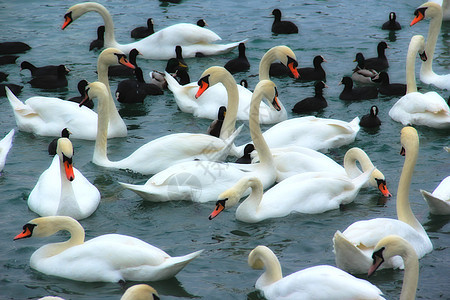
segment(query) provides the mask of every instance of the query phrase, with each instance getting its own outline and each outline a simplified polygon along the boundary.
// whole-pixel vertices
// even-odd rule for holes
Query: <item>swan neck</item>
[[[344,168],[347,174],[352,178],[358,177],[361,173],[371,169],[374,167],[370,159],[364,151],[359,148],[350,148],[346,153],[344,157],[344,163],[343,161]],[[362,172],[359,169],[356,163],[357,161],[361,164]]]
[[[258,213],[261,201],[263,197],[263,187],[261,181],[255,178],[253,179],[249,179],[246,185],[243,186],[242,190],[242,194],[249,188],[251,188],[251,193],[242,203],[238,208],[236,212],[236,215],[242,214],[244,211],[246,215],[254,215]]]
[[[59,231],[68,231],[70,234],[70,238],[66,241],[57,243],[49,244],[41,248],[45,248],[45,256],[50,257],[58,254],[72,247],[83,244],[85,237],[85,233],[83,228],[75,219],[68,217],[55,216],[57,217],[46,217],[49,218],[55,218],[59,221],[55,222],[52,222],[52,228],[55,233]]]
[[[263,136],[261,131],[259,118],[260,104],[262,100],[263,96],[262,91],[255,90],[252,97],[249,118],[250,135],[256,150],[258,153],[260,159],[260,163],[264,165],[273,165],[273,158],[270,149],[267,144]]]
[[[401,293],[400,300],[404,300],[415,299],[419,276],[419,264],[417,255],[412,247],[409,247],[406,252],[402,256],[404,263],[404,275]]]
[[[220,134],[220,138],[224,140],[230,137],[235,130],[235,127],[238,110],[239,102],[239,94],[237,86],[235,81],[232,76],[227,74],[229,76],[224,76],[221,81],[225,88],[226,88],[228,97],[227,108]]]
[[[97,164],[101,164],[101,162],[108,161],[107,154],[107,141],[109,118],[109,105],[110,101],[109,96],[104,92],[98,96],[98,115],[97,134],[96,138],[93,158],[93,162]]]
[[[278,281],[283,278],[281,266],[277,258],[274,253],[270,251],[263,251],[259,253],[256,259],[262,261],[265,268],[265,272],[261,275],[257,282],[257,286],[266,286],[274,283]]]
[[[100,14],[100,15],[103,19],[105,28],[104,37],[104,42],[105,48],[112,47],[117,47],[118,44],[115,39],[114,28],[114,26],[112,18],[109,12],[103,5],[93,2],[86,2],[88,3],[84,3],[86,10],[86,12],[90,11],[94,11]]]
[[[268,80],[270,79],[269,75],[270,67],[271,63],[277,60],[276,53],[276,52],[272,50],[268,50],[262,58],[259,65],[259,80]]]
[[[417,53],[417,48],[410,45],[408,49],[406,63],[406,81],[407,89],[406,94],[414,92],[417,92],[416,80],[415,75],[415,61]]]
[[[421,69],[421,73],[426,72],[424,73],[429,73],[433,72],[432,69],[432,64],[436,45],[439,33],[441,29],[442,21],[443,16],[441,12],[432,17],[430,21],[429,29],[428,33],[425,47],[425,51],[427,56],[427,60],[422,62]]]
[[[108,74],[108,69],[109,65],[103,62],[101,58],[99,57],[97,64],[98,81],[102,82],[106,87],[108,92],[108,96],[110,104],[111,107],[108,109],[109,119],[112,123],[117,124],[121,124],[119,123],[123,122],[120,116],[111,93]]]

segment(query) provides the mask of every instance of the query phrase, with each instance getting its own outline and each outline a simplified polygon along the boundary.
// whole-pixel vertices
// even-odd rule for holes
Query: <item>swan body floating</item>
[[[13,136],[14,138],[15,130],[13,129],[9,131],[9,132],[4,138],[0,140],[0,172],[2,171],[4,167],[6,162],[6,158],[8,153],[12,146]]]
[[[428,204],[431,213],[437,215],[450,215],[450,176],[447,176],[438,186],[432,193],[424,190],[420,190],[424,199],[425,199]]]
[[[174,96],[178,106],[181,111],[192,114],[196,117],[207,118],[212,120],[216,119],[217,112],[221,106],[225,106],[227,101],[227,95],[225,87],[221,84],[217,84],[208,88],[199,98],[195,97],[198,87],[198,83],[194,82],[184,85],[180,85],[171,75],[166,72],[166,79],[169,90],[171,90]],[[259,79],[269,79],[269,72],[270,64],[274,61],[279,60],[289,68],[295,77],[299,76],[296,68],[297,64],[296,58],[294,52],[289,48],[285,46],[276,46],[267,51],[260,62],[259,69]],[[260,124],[273,124],[287,119],[287,111],[280,102],[281,111],[277,111],[262,102],[260,108]],[[239,95],[239,107],[237,115],[237,120],[249,120],[249,109],[251,105],[252,92],[241,85],[237,84]]]
[[[274,253],[266,246],[259,245],[251,251],[248,257],[248,263],[251,268],[256,269],[261,269],[265,268],[265,272],[256,281],[255,288],[261,291],[266,299],[310,299],[321,300],[338,299],[342,300],[359,299],[384,299],[381,292],[376,286],[365,280],[357,278],[335,267],[327,265],[320,265],[304,269],[283,277],[280,263]]]
[[[191,161],[174,165],[154,175],[143,185],[137,185],[120,183],[124,188],[132,190],[146,200],[150,201],[159,202],[173,200],[191,200],[195,202],[199,202],[214,201],[223,190],[232,186],[241,178],[245,176],[254,176],[260,179],[264,188],[268,188],[274,184],[276,177],[276,171],[273,162],[272,155],[262,136],[259,124],[259,110],[261,98],[270,99],[274,99],[269,104],[274,106],[276,109],[280,109],[276,95],[276,86],[271,80],[262,80],[257,85],[253,94],[250,111],[250,132],[254,145],[260,156],[260,163],[252,164],[221,163],[208,161]],[[202,82],[198,92],[200,93],[205,84]],[[224,125],[222,131],[229,127]],[[207,78],[203,77],[200,81],[203,81]]]
[[[433,91],[423,94],[417,91],[415,76],[415,57],[418,51],[422,59],[428,59],[428,54],[424,48],[424,38],[420,35],[416,35],[411,38],[408,50],[406,66],[407,81],[407,88],[406,95],[400,98],[389,111],[389,115],[392,119],[405,125],[415,124],[441,129],[446,128],[450,128],[450,110],[449,106],[443,98],[437,93]]]
[[[53,159],[50,167],[41,174],[37,183],[31,192],[28,198],[28,205],[30,209],[41,216],[69,216],[78,220],[89,217],[97,208],[100,202],[101,196],[97,188],[84,177],[81,172],[72,166],[73,152],[72,144],[68,138],[59,138],[57,142],[56,153]]]
[[[359,123],[360,121],[359,117],[355,117],[352,121],[348,122],[335,119],[318,118],[313,116],[302,117],[289,119],[274,125],[263,133],[264,138],[270,148],[277,148],[297,146],[309,148],[314,150],[323,151],[352,143],[355,139],[356,135],[360,129]],[[242,156],[244,147],[247,143],[236,147],[232,151],[238,157]]]
[[[415,17],[410,24],[411,26],[424,19],[431,18],[426,44],[425,51],[427,55],[427,60],[422,62],[420,73],[420,80],[426,84],[431,84],[441,89],[445,89],[450,90],[450,74],[442,75],[436,74],[432,69],[432,65],[437,41],[441,28],[443,16],[443,9],[439,4],[432,2],[426,2],[417,8],[414,13]]]
[[[216,208],[209,218],[213,218],[224,209],[236,205],[248,188],[251,188],[251,193],[236,210],[236,219],[248,223],[254,223],[262,221],[266,219],[282,217],[286,216],[293,212],[312,214],[322,213],[326,211],[339,208],[342,205],[352,202],[356,197],[362,186],[369,180],[372,170],[369,170],[352,180],[347,176],[342,176],[327,172],[308,172],[295,175],[284,180],[269,189],[263,195],[263,187],[259,179],[255,177],[245,177],[240,180],[231,188],[220,194],[216,203]]]
[[[372,253],[376,244],[385,236],[394,234],[404,238],[413,246],[419,258],[432,251],[433,246],[427,234],[412,212],[409,201],[409,190],[411,182],[413,170],[418,156],[419,140],[417,132],[413,127],[404,127],[401,132],[401,137],[402,151],[405,155],[405,162],[402,171],[399,184],[397,198],[397,213],[398,219],[381,218],[359,221],[352,224],[343,232],[337,231],[333,238],[333,243],[337,267],[352,273],[362,274],[368,271],[372,261]],[[403,268],[404,264],[400,257],[393,257],[385,262],[381,268]]]
[[[419,276],[419,264],[418,257],[414,249],[408,241],[396,235],[390,235],[380,240],[374,248],[373,255],[373,263],[368,272],[369,277],[385,262],[396,256],[400,256],[403,261],[405,270],[404,272],[403,283],[400,298],[402,300],[415,299]]]
[[[97,124],[98,114],[86,107],[79,107],[78,103],[63,100],[58,98],[37,96],[29,98],[24,102],[20,101],[9,89],[6,89],[9,102],[13,110],[16,122],[19,130],[45,136],[54,136],[59,137],[63,128],[68,128],[72,134],[72,138],[95,140],[97,133]],[[98,80],[105,84],[109,93],[108,101],[114,102],[110,92],[107,69],[109,65],[123,64],[131,68],[135,68],[126,59],[122,51],[112,48],[104,50],[99,56],[97,66]],[[119,137],[125,137],[127,134],[127,128],[114,105],[109,111],[109,125],[108,138]]]
[[[181,162],[192,161],[197,159],[221,161],[225,159],[231,149],[232,143],[241,130],[237,130],[224,140],[205,134],[199,134],[181,133],[166,135],[151,141],[145,144],[136,150],[129,156],[119,161],[110,161],[107,156],[107,141],[106,136],[108,129],[108,116],[107,112],[110,105],[107,100],[108,96],[105,86],[99,82],[95,82],[88,85],[87,94],[89,98],[98,98],[99,102],[98,108],[101,117],[98,120],[98,133],[95,145],[93,157],[93,163],[103,167],[110,168],[126,169],[143,174],[154,174],[163,170],[170,166]],[[229,128],[234,130],[234,126]],[[233,115],[230,113],[230,119]]]
[[[105,28],[104,39],[104,43],[105,47],[112,47],[120,49],[125,53],[129,53],[134,48],[138,49],[142,56],[148,59],[167,60],[172,57],[173,50],[178,44],[182,47],[184,57],[195,57],[198,52],[204,55],[216,55],[226,53],[232,50],[246,40],[227,44],[211,44],[221,39],[217,34],[210,30],[193,24],[185,23],[176,24],[156,32],[149,36],[133,43],[125,44],[119,44],[115,39],[113,19],[107,9],[101,4],[94,2],[83,2],[75,5],[69,8],[64,17],[65,21],[61,28],[64,29],[74,21],[87,12],[94,11],[100,14],[104,21]]]
[[[201,254],[202,250],[191,253],[184,256],[172,257],[162,250],[137,238],[119,234],[108,234],[99,236],[86,242],[84,228],[74,219],[66,216],[53,216],[33,219],[23,226],[23,232],[16,236],[14,240],[32,237],[45,237],[50,236],[62,230],[70,232],[70,239],[64,242],[48,244],[41,247],[33,253],[30,259],[30,267],[45,274],[85,282],[112,282],[135,281],[154,281],[172,278],[190,262]]]

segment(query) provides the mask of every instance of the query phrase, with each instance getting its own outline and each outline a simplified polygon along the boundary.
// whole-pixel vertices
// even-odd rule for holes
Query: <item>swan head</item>
[[[214,85],[220,82],[224,82],[226,80],[230,81],[235,82],[234,78],[229,71],[222,67],[216,66],[214,66],[209,68],[202,73],[201,77],[198,82],[199,88],[195,96],[195,98],[197,98],[201,96],[209,87]]]
[[[414,11],[414,15],[415,17],[410,24],[410,26],[412,26],[420,21],[428,18],[432,18],[436,16],[440,16],[442,18],[443,14],[442,7],[438,3],[432,2],[426,2],[420,6]]]
[[[369,180],[369,184],[373,186],[376,186],[385,197],[390,197],[392,196],[387,187],[387,185],[385,177],[383,173],[377,169],[375,169],[372,173],[370,178]]]
[[[287,67],[288,67],[295,79],[299,79],[299,74],[297,69],[298,65],[298,63],[295,54],[289,47],[283,45],[279,46],[276,46],[268,50],[261,60],[260,65],[261,69],[261,65],[265,59],[266,55],[268,57],[274,55],[276,59],[280,61],[281,63]]]
[[[66,216],[49,216],[47,217],[42,217],[33,219],[23,226],[23,231],[13,238],[15,240],[33,237],[46,237],[50,236],[63,229],[61,225],[66,224],[74,224],[82,228],[80,224],[74,219],[70,217]]]
[[[400,153],[404,157],[408,151],[408,149],[418,149],[419,145],[419,139],[418,134],[415,128],[409,126],[405,127],[401,130],[401,143],[402,147]]]
[[[73,147],[71,141],[66,137],[62,137],[58,139],[57,144],[56,152],[64,166],[66,176],[69,181],[73,181],[74,179],[73,162],[72,164],[73,152]]]
[[[99,4],[92,2],[88,2],[84,3],[81,3],[74,5],[67,10],[64,16],[64,22],[62,26],[63,31],[66,27],[67,27],[74,21],[87,12],[91,10],[93,6],[103,6]]]
[[[108,96],[108,91],[106,87],[102,82],[97,81],[91,83],[86,86],[84,99],[80,102],[79,106],[81,107],[83,105],[88,101],[98,97],[102,95]]]
[[[158,300],[160,299],[158,294],[156,290],[152,287],[146,284],[138,284],[132,286],[127,289],[121,298],[121,300],[132,300],[130,299],[137,300]]]
[[[256,96],[257,93],[260,93],[267,101],[270,107],[273,108],[278,111],[281,111],[281,105],[278,99],[278,92],[275,83],[270,80],[261,80],[256,86],[252,98]]]
[[[135,69],[136,67],[128,61],[125,54],[120,50],[116,48],[107,48],[101,52],[98,58],[98,65],[102,64],[108,66],[121,64],[132,69]]]

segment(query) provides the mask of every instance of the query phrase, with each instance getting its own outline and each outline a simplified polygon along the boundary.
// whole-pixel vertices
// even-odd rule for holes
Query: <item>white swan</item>
[[[23,103],[6,87],[7,96],[14,113],[15,119],[19,130],[45,136],[55,136],[59,137],[63,128],[69,128],[72,138],[95,140],[97,132],[97,124],[98,114],[86,107],[79,107],[78,103],[73,102],[51,97],[34,96],[28,99]],[[112,48],[107,48],[99,56],[97,64],[98,80],[102,82],[106,85],[109,92],[109,101],[114,102],[110,92],[108,76],[108,66],[120,64],[135,68],[126,59],[122,51]],[[108,138],[119,137],[125,137],[127,134],[127,129],[114,104],[109,113],[110,122],[109,127]]]
[[[205,134],[178,133],[164,136],[151,141],[140,147],[127,157],[118,161],[110,161],[107,156],[107,143],[106,134],[108,130],[108,115],[107,111],[110,104],[108,104],[106,90],[103,84],[96,82],[89,84],[87,88],[87,92],[88,96],[93,98],[97,97],[99,101],[98,109],[100,113],[100,117],[98,121],[98,133],[95,145],[92,163],[105,167],[110,168],[128,169],[143,174],[154,174],[178,163],[199,160],[223,161],[226,158],[230,150],[234,140],[240,131],[242,127],[234,131],[236,116],[236,109],[238,100],[235,81],[231,74],[222,67],[213,67],[206,70],[204,74],[210,74],[211,81],[215,80],[223,82],[229,92],[229,99],[228,112],[225,117],[223,128],[227,130],[221,135],[224,139]]]
[[[443,16],[443,9],[439,4],[432,2],[426,2],[417,8],[414,13],[415,17],[411,23],[411,26],[424,19],[431,18],[426,44],[425,50],[428,59],[422,63],[420,74],[420,80],[426,84],[431,84],[439,88],[450,90],[450,74],[442,75],[436,74],[432,69],[433,59],[437,41],[441,28]]]
[[[408,241],[396,235],[390,235],[380,240],[374,248],[373,255],[373,263],[368,271],[368,275],[371,276],[385,261],[389,261],[393,257],[400,256],[404,263],[404,272],[402,289],[400,296],[400,300],[406,300],[415,299],[419,276],[419,264],[418,257],[414,249]]]
[[[177,104],[180,110],[187,113],[191,113],[196,117],[206,118],[214,120],[217,116],[217,112],[221,106],[225,106],[227,101],[227,94],[224,86],[220,84],[209,86],[197,99],[195,95],[199,87],[197,82],[193,82],[185,85],[180,85],[171,75],[166,72],[166,79],[169,90],[171,90],[175,98]],[[289,47],[283,46],[276,46],[267,51],[260,62],[259,69],[259,80],[265,79],[269,80],[269,70],[272,62],[279,60],[293,72],[294,76],[298,77],[297,64],[296,58],[294,53]],[[273,124],[287,119],[287,113],[280,101],[281,111],[274,110],[262,102],[260,105],[260,124]],[[237,84],[239,95],[239,107],[237,117],[238,120],[249,120],[249,110],[252,96],[252,92],[239,84]]]
[[[277,171],[277,182],[283,181],[287,178],[300,173],[309,172],[322,172],[320,171],[332,172],[338,175],[346,175],[350,178],[355,178],[363,172],[374,168],[374,165],[368,156],[362,149],[355,147],[348,150],[344,157],[343,167],[331,158],[320,152],[305,147],[293,146],[295,147],[277,148],[272,148],[271,150]],[[372,186],[379,189],[382,194],[387,197],[391,196],[387,188],[385,176],[382,172],[375,168],[371,175],[369,181],[364,186]],[[258,161],[257,153],[252,152],[253,157],[252,162]],[[361,165],[362,171],[357,167],[356,161]]]
[[[217,34],[210,30],[193,24],[181,23],[173,25],[158,31],[147,37],[135,42],[127,44],[120,44],[115,40],[113,19],[107,9],[101,4],[94,2],[83,2],[75,5],[69,8],[64,17],[65,21],[61,28],[64,29],[70,24],[84,14],[90,11],[94,11],[100,14],[103,19],[105,27],[104,41],[105,47],[114,47],[119,49],[128,54],[134,48],[138,49],[142,56],[149,59],[167,60],[173,56],[173,50],[178,45],[182,46],[184,58],[195,57],[198,52],[204,55],[215,55],[229,52],[246,40],[233,43],[225,44],[212,44],[212,42],[222,39]]]
[[[352,121],[348,122],[335,119],[318,118],[313,116],[306,116],[304,117],[294,118],[283,121],[274,125],[263,133],[264,138],[271,149],[276,148],[287,148],[295,146],[299,146],[321,151],[326,151],[331,148],[339,147],[353,142],[360,128],[359,123],[359,118],[355,117]],[[239,158],[243,155],[245,146],[248,142],[244,144],[233,148],[232,153]]]
[[[57,154],[55,155],[49,168],[41,174],[37,183],[31,192],[28,198],[28,205],[30,209],[41,216],[54,216],[58,215],[65,216],[69,216],[78,220],[89,217],[98,207],[101,197],[100,193],[96,187],[92,184],[72,165],[73,153],[73,149],[72,144],[68,138],[59,138],[57,142]]]
[[[429,207],[431,213],[437,215],[450,215],[450,176],[448,176],[444,179],[443,179],[436,189],[431,193],[427,191],[421,189],[420,191],[423,197],[426,201]]]
[[[194,161],[177,164],[172,166],[150,178],[144,185],[137,185],[120,183],[122,186],[135,192],[147,201],[191,200],[195,202],[203,202],[216,200],[218,196],[223,190],[232,186],[241,178],[245,176],[254,176],[259,178],[266,189],[275,183],[276,173],[271,152],[262,136],[259,124],[259,110],[261,98],[272,99],[274,107],[279,109],[276,96],[276,86],[271,80],[262,80],[257,85],[253,94],[250,112],[250,133],[255,147],[260,155],[260,163],[247,165],[230,163],[221,163],[206,161]]]
[[[392,119],[405,125],[422,125],[435,128],[450,128],[450,110],[449,106],[446,102],[440,95],[433,91],[423,94],[417,91],[415,76],[415,57],[418,52],[422,58],[426,56],[428,61],[428,52],[424,51],[424,38],[420,35],[416,35],[411,38],[406,61],[406,74],[407,90],[406,95],[400,98],[389,111],[389,115]]]
[[[310,214],[315,214],[338,208],[342,205],[352,202],[356,197],[362,186],[368,181],[373,169],[371,169],[351,180],[347,175],[338,175],[328,172],[308,172],[295,175],[288,178],[280,182],[263,193],[263,187],[260,180],[255,177],[245,177],[238,181],[235,185],[218,196],[215,209],[208,219],[211,219],[218,215],[221,211],[237,204],[248,188],[251,188],[251,193],[236,210],[236,219],[248,223],[256,223],[271,218],[283,217],[295,212]]]
[[[274,253],[266,246],[259,245],[251,251],[248,257],[248,263],[251,268],[256,269],[261,269],[265,268],[265,272],[258,278],[255,285],[256,289],[262,291],[266,299],[295,299],[322,300],[338,299],[342,300],[359,299],[384,299],[381,292],[376,286],[365,280],[357,278],[335,267],[327,265],[320,265],[304,269],[283,277],[280,263]]]
[[[128,288],[122,296],[120,300],[158,300],[160,299],[158,294],[156,290],[152,287],[146,284],[138,284],[132,286]]]
[[[336,265],[340,268],[349,272],[361,274],[366,272],[370,268],[372,251],[379,240],[388,235],[394,234],[402,237],[408,241],[413,246],[419,257],[422,257],[433,250],[433,246],[427,234],[412,212],[409,201],[409,191],[413,170],[418,157],[419,141],[417,131],[411,127],[404,127],[401,132],[401,137],[402,153],[405,153],[405,162],[402,171],[398,188],[397,201],[397,213],[398,219],[382,218],[377,218],[369,220],[358,221],[349,226],[343,233],[337,231],[334,236],[333,241],[334,250],[336,257]],[[403,268],[403,261],[398,257],[394,257],[386,261],[382,267],[387,268]]]
[[[65,216],[52,216],[33,219],[23,226],[23,232],[17,235],[13,240],[32,237],[45,237],[50,236],[62,230],[69,231],[71,238],[64,242],[48,244],[41,247],[33,253],[30,259],[30,266],[34,269],[45,274],[79,281],[92,282],[152,281],[163,280],[174,276],[190,262],[201,254],[202,250],[184,256],[172,257],[162,250],[135,237],[117,234],[110,234],[102,235],[85,242],[85,233],[83,228],[75,219]]]
[[[14,138],[15,130],[13,129],[9,131],[9,132],[4,138],[0,140],[0,172],[2,171],[4,167],[6,162],[6,158],[8,153],[12,146],[13,136]]]

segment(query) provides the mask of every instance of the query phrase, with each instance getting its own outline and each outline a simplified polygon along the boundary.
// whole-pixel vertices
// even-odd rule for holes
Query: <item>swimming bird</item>
[[[59,138],[59,137],[54,139],[49,143],[48,148],[48,154],[52,156],[56,155],[57,153],[57,145]],[[71,132],[66,128],[64,128],[61,132],[61,137],[68,138],[70,137]]]
[[[377,83],[376,79],[377,80],[379,76],[379,73],[373,69],[367,69],[365,66],[365,60],[364,55],[360,52],[356,54],[355,62],[356,60],[357,64],[357,65],[353,70],[351,77],[354,82],[356,82],[364,84],[369,84],[373,85]]]
[[[15,133],[15,129],[11,129],[0,141],[0,172],[2,171],[5,165],[6,161],[7,154],[8,154],[12,146],[13,138]]]
[[[400,30],[401,28],[401,26],[397,20],[396,22],[396,16],[395,12],[390,12],[389,15],[389,20],[384,23],[383,24],[381,28],[381,29],[386,30]]]
[[[271,12],[274,17],[274,21],[272,25],[272,32],[278,34],[289,34],[298,33],[298,27],[293,22],[289,21],[281,20],[281,12],[279,9],[275,9]]]
[[[68,83],[66,76],[66,69],[64,65],[59,65],[57,70],[57,74],[56,75],[52,74],[44,75],[36,77],[29,81],[32,87],[36,88],[47,89],[54,89],[58,88],[65,87],[69,84]]]
[[[256,149],[255,148],[253,144],[249,143],[244,148],[244,153],[242,157],[238,158],[235,162],[235,163],[244,164],[248,164],[252,163],[251,152]]]
[[[315,90],[315,95],[312,97],[308,97],[296,103],[292,109],[292,112],[297,113],[304,113],[314,111],[318,111],[328,106],[326,99],[323,96],[323,89],[329,87],[322,81],[317,81],[314,86]]]
[[[23,42],[1,42],[0,45],[0,55],[11,54],[21,53],[31,49],[31,47],[27,44]]]
[[[183,256],[172,257],[162,250],[137,238],[119,234],[105,234],[86,241],[84,229],[75,219],[65,216],[52,216],[33,219],[23,226],[23,232],[17,235],[14,240],[32,237],[46,237],[63,230],[70,232],[70,237],[67,241],[60,243],[53,243],[42,246],[31,255],[30,262],[30,267],[44,274],[85,282],[111,282],[116,283],[128,281],[155,281],[168,279],[173,277],[189,263],[200,255],[203,249]]]
[[[134,77],[135,75],[135,68],[131,68],[127,66],[123,65],[119,64],[121,65],[112,65],[108,67],[108,76],[130,77]],[[138,50],[136,49],[132,49],[129,54],[128,56],[129,60],[128,61],[135,67],[137,67],[137,63],[136,59],[138,54],[140,54]]]
[[[378,94],[378,90],[377,87],[373,86],[363,86],[354,88],[353,85],[353,81],[350,77],[346,76],[344,76],[341,81],[342,82],[339,83],[344,85],[344,87],[343,91],[339,94],[339,99],[344,100],[361,100],[372,99],[377,98]]]
[[[426,201],[428,205],[431,214],[440,215],[450,215],[450,176],[446,176],[448,177],[444,178],[432,193],[421,189],[420,191],[423,197]]]
[[[117,101],[121,103],[142,103],[147,95],[162,95],[163,91],[157,85],[150,83],[146,83],[143,77],[142,69],[138,67],[134,68],[136,79],[129,79],[121,81],[118,85],[115,93]]]
[[[87,81],[83,79],[84,80],[80,80],[77,85],[77,89],[80,94],[80,96],[78,96],[67,99],[67,101],[71,101],[77,103],[81,103],[82,101],[85,97],[85,89],[88,84],[88,82]],[[93,101],[86,101],[83,105],[89,108],[92,109],[94,108],[94,104]]]
[[[15,55],[2,55],[4,56],[0,56],[0,65],[13,64],[15,64],[16,61],[19,56]]]
[[[22,71],[23,70],[30,70],[32,76],[35,77],[50,75],[58,75],[59,73],[68,74],[70,71],[66,66],[62,65],[50,65],[39,67],[34,66],[34,65],[27,61],[23,61],[20,66]]]
[[[239,53],[238,57],[230,60],[224,65],[224,68],[228,70],[229,72],[233,74],[234,73],[241,72],[249,70],[250,66],[250,64],[245,54],[245,45],[244,43],[240,43],[238,47]]]
[[[326,73],[322,66],[323,61],[324,62],[328,62],[320,55],[318,55],[314,57],[313,62],[313,67],[302,67],[297,68],[298,74],[299,72],[299,77],[298,79],[302,81],[326,81]]]
[[[388,68],[389,66],[388,60],[385,54],[385,49],[389,48],[389,47],[386,42],[383,41],[378,43],[377,48],[377,57],[369,58],[365,59],[365,67],[368,69],[373,69],[379,72],[384,70]]]
[[[377,115],[378,115],[379,110],[377,106],[373,105],[375,106],[371,106],[369,113],[363,116],[362,117],[359,124],[362,127],[371,128],[375,127],[379,127],[381,124],[381,122]]]
[[[219,109],[217,119],[212,122],[207,130],[207,133],[213,136],[218,137],[220,136],[221,129],[222,127],[226,112],[226,108],[225,106],[221,106]]]
[[[101,50],[104,46],[104,39],[105,27],[106,26],[102,25],[97,28],[97,39],[93,40],[90,44],[89,51],[96,49]]]
[[[139,39],[144,38],[154,33],[155,32],[153,27],[154,25],[153,20],[152,18],[148,18],[147,21],[147,26],[145,27],[143,26],[134,28],[131,32],[130,34],[132,38]]]
[[[378,77],[379,78],[375,81],[380,83],[379,84],[378,89],[380,94],[391,96],[404,96],[406,93],[407,89],[407,85],[402,83],[390,83],[389,74],[383,71],[379,73]]]

